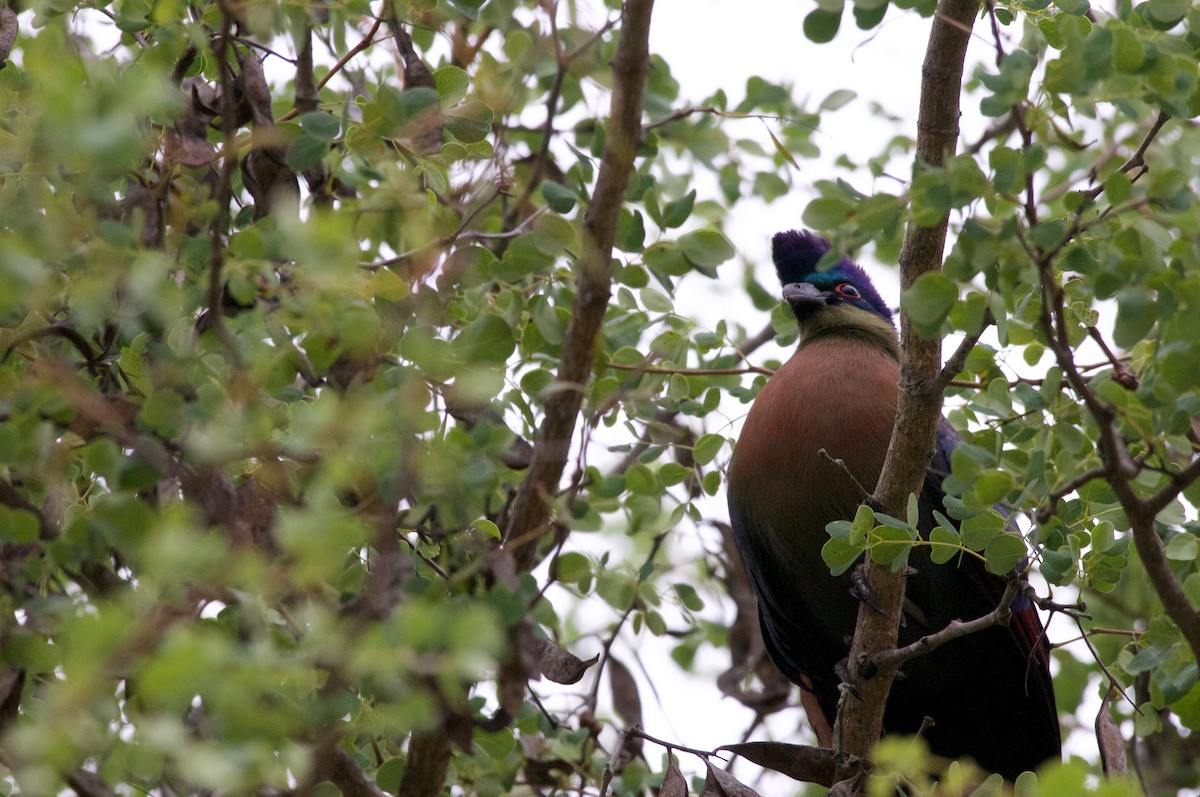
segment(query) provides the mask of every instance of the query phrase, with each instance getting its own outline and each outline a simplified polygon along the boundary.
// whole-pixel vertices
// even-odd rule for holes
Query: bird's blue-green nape
[[[842,297],[843,302],[873,313],[888,321],[892,322],[892,311],[882,299],[864,270],[846,257],[826,271],[816,271],[817,264],[831,248],[829,241],[822,237],[806,230],[792,230],[775,234],[772,243],[772,253],[778,276],[783,285],[806,282],[823,291],[834,292],[839,284],[849,283],[856,288],[861,296],[857,298]]]

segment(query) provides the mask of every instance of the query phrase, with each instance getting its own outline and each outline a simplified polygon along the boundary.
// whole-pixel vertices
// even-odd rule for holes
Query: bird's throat
[[[847,337],[863,341],[880,349],[898,363],[901,355],[896,330],[890,321],[856,307],[848,305],[825,306],[820,311],[806,317],[800,324],[800,346],[803,347],[823,338],[834,337]]]

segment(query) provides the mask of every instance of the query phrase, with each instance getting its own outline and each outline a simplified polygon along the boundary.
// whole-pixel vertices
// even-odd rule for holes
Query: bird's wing
[[[1028,684],[1031,692],[1042,692],[1052,706],[1054,700],[1049,668],[1049,644],[1035,605],[1025,594],[1018,594],[1011,606],[1012,618],[1008,629],[1028,662]],[[922,512],[920,531],[926,535],[935,523],[930,510],[926,518],[927,507],[935,508],[947,516],[943,503],[946,493],[942,484],[950,473],[952,452],[962,441],[961,435],[942,417],[937,426],[935,451],[931,459],[921,498]],[[977,590],[986,608],[980,615],[996,606],[1003,597],[1006,587],[1006,579],[988,571],[982,562],[974,557],[964,557],[956,567],[967,574],[969,584]],[[1018,532],[1011,512],[1005,506],[997,505],[996,509],[1007,519],[1010,532]],[[928,565],[934,567],[955,568],[955,562],[942,565]],[[958,590],[962,588],[963,583],[960,579],[957,583]],[[973,617],[948,618],[968,620]],[[1026,566],[1023,561],[1018,568]]]

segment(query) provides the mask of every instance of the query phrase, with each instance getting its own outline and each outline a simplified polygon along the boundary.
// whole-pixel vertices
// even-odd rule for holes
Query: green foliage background
[[[9,0],[0,29],[0,281],[0,794],[458,794],[647,793],[673,774],[662,747],[612,732],[640,722],[642,694],[612,643],[665,648],[678,671],[650,673],[641,683],[688,678],[702,649],[730,659],[721,688],[763,716],[797,709],[756,645],[738,563],[712,523],[737,419],[778,361],[758,350],[767,339],[790,345],[795,327],[722,228],[728,213],[751,198],[788,204],[841,247],[894,263],[907,224],[931,224],[949,211],[954,239],[942,273],[922,278],[902,299],[919,333],[991,334],[965,356],[948,414],[969,439],[955,454],[948,522],[925,542],[902,519],[874,518],[831,529],[830,567],[847,566],[864,552],[891,562],[919,543],[941,546],[941,560],[980,555],[999,573],[1028,555],[1060,603],[1087,602],[1087,618],[1055,617],[1056,639],[1085,635],[1093,657],[1058,651],[1056,688],[1067,729],[1092,725],[1077,710],[1113,685],[1125,694],[1111,703],[1147,792],[1194,788],[1200,690],[1195,644],[1158,602],[1164,578],[1200,606],[1195,417],[1200,414],[1199,9],[1175,0],[1091,8],[1086,0],[983,5],[975,34],[993,41],[996,61],[975,67],[963,107],[996,123],[939,170],[910,164],[914,131],[900,130],[862,165],[813,137],[853,94],[834,84],[813,103],[792,87],[751,77],[742,96],[682,97],[668,62],[653,56],[646,86],[643,138],[616,223],[611,292],[587,385],[564,385],[555,376],[570,335],[582,231],[605,146],[621,9],[502,0],[420,0],[366,3]],[[563,482],[549,492],[550,524],[514,530],[509,514],[557,392],[585,395]],[[806,48],[895,14],[932,15],[932,3],[820,1],[805,22]],[[762,317],[702,321],[674,300],[684,282],[710,280],[747,294]],[[1134,550],[1126,488],[1139,498],[1166,497],[1150,528],[1171,567],[1151,576]],[[1099,756],[1084,755],[1021,785],[1030,795],[1092,792]],[[845,170],[810,196],[793,192],[798,168],[819,158]],[[894,746],[879,753],[885,768],[922,785],[927,761]],[[1017,540],[990,507],[1000,500],[1034,518]],[[1114,434],[1134,470],[1114,475],[1096,440]],[[566,684],[566,699],[542,706],[540,676]],[[533,565],[512,570],[503,550],[533,545]],[[567,650],[602,650],[598,663],[576,661]],[[1137,791],[1136,781],[1112,780],[1100,792]]]

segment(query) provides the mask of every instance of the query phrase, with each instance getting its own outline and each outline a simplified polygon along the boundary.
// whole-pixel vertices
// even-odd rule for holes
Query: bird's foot
[[[852,586],[849,592],[852,597],[865,604],[878,614],[885,614],[878,602],[873,591],[868,583],[865,563],[860,563],[851,570],[851,578]]]
[[[839,690],[860,700],[860,695],[857,689],[851,681],[849,672],[847,659],[842,659],[834,665],[834,673],[839,682]]]

